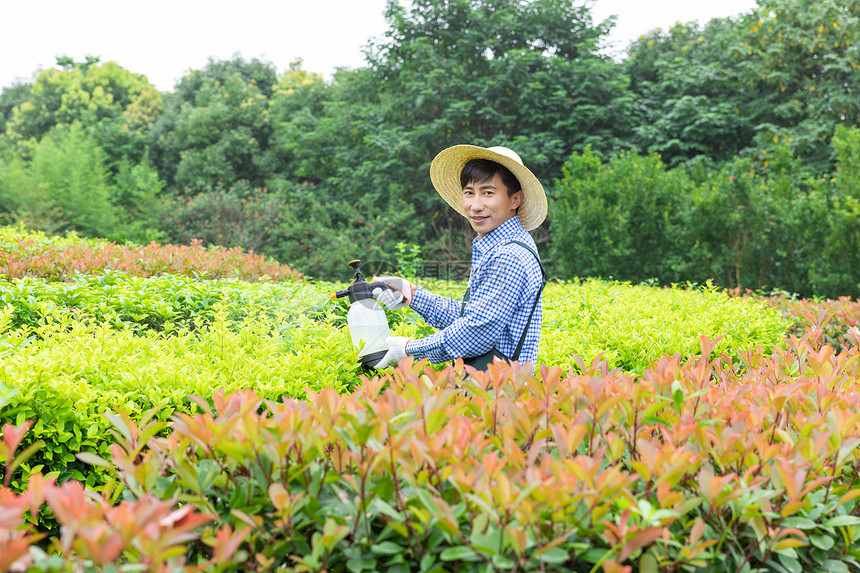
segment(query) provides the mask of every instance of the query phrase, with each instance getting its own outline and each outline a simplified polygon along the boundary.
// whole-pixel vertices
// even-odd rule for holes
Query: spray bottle
[[[391,335],[384,309],[372,296],[372,291],[378,288],[396,290],[383,283],[368,283],[360,271],[360,260],[353,260],[348,263],[354,270],[354,280],[347,288],[336,292],[331,298],[349,297],[350,306],[347,315],[347,322],[353,344],[360,349],[358,356],[362,365],[368,368],[374,368],[388,351],[388,345],[386,339]]]

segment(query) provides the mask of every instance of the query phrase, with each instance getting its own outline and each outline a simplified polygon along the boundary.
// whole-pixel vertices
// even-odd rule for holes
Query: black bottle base
[[[359,357],[362,365],[366,368],[371,369],[375,367],[387,353],[387,350],[382,350]]]

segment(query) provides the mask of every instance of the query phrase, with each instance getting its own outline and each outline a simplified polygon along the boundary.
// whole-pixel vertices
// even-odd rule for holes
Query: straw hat
[[[503,165],[511,171],[519,182],[523,191],[523,202],[518,211],[518,216],[523,227],[527,230],[535,230],[544,220],[547,213],[547,201],[545,191],[537,178],[523,163],[519,155],[509,148],[498,146],[487,148],[471,145],[456,145],[440,152],[433,160],[430,167],[430,177],[434,187],[446,202],[457,212],[466,217],[462,204],[462,189],[460,181],[461,172],[467,162],[474,159],[487,159]]]

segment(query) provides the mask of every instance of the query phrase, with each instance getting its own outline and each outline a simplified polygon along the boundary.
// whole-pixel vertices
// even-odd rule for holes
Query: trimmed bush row
[[[208,278],[238,278],[246,280],[298,280],[302,273],[254,252],[245,252],[240,248],[203,248],[201,241],[194,241],[188,246],[160,245],[153,242],[147,245],[120,245],[100,239],[84,239],[72,234],[65,237],[49,237],[43,233],[26,231],[15,227],[1,227],[0,232],[0,275],[8,279],[29,276],[41,277],[51,280],[65,280],[77,274],[99,274],[108,269],[145,277],[167,273]]]
[[[694,289],[653,287],[590,279],[547,286],[543,300],[544,322],[539,362],[551,365],[564,365],[575,362],[575,355],[588,361],[602,355],[610,367],[640,373],[661,356],[679,354],[683,360],[699,351],[699,334],[715,339],[714,355],[724,352],[731,354],[762,344],[765,348],[781,343],[788,324],[760,301],[731,298],[724,292],[709,285]]]
[[[860,326],[860,302],[847,297],[814,301],[807,299],[794,300],[783,295],[764,297],[767,305],[780,311],[783,317],[791,323],[790,332],[799,338],[810,327],[822,329],[824,342],[831,345],[838,351],[850,345],[845,336],[850,328]]]
[[[731,354],[760,345],[767,348],[782,341],[791,323],[759,299],[731,297],[726,292],[709,285],[695,288],[669,287],[664,288],[595,279],[547,283],[543,296],[543,324],[538,363],[552,365],[576,364],[578,357],[588,362],[600,355],[612,367],[640,373],[663,355],[679,354],[683,360],[699,351],[698,337],[702,334],[716,340],[715,353],[725,352]],[[407,308],[389,314],[389,323],[393,325],[395,334],[407,336],[423,336],[435,332]],[[466,287],[465,283],[415,278],[416,283],[434,292],[457,298],[462,297]],[[338,312],[346,313],[344,304]]]
[[[176,415],[162,438],[163,423],[111,415],[116,439],[108,459],[81,456],[114,476],[103,501],[87,501],[67,484],[65,495],[78,501],[81,512],[56,514],[65,527],[57,546],[65,563],[75,566],[135,563],[179,566],[201,564],[213,570],[282,569],[286,571],[490,571],[494,570],[653,571],[843,571],[858,567],[860,532],[860,412],[860,329],[847,333],[851,347],[836,355],[817,329],[772,351],[749,350],[736,359],[724,354],[713,359],[714,342],[702,336],[700,353],[686,360],[668,356],[638,376],[609,368],[605,361],[583,364],[583,372],[543,367],[536,378],[502,365],[480,374],[457,365],[437,371],[406,359],[395,374],[363,380],[361,387],[344,396],[331,389],[308,393],[308,400],[267,401],[251,390],[196,399],[202,413]],[[160,521],[161,528],[131,528],[134,504],[152,506],[160,500],[181,504],[187,514]],[[44,495],[37,491],[30,497],[11,497],[19,515]],[[169,539],[160,545],[140,541],[155,536]],[[121,485],[123,504],[110,510]],[[24,538],[27,528],[5,534]],[[169,540],[181,547],[168,553]],[[236,549],[225,554],[219,544]]]
[[[130,277],[113,272],[104,276],[79,277],[70,283],[52,283],[37,279],[20,279],[0,286],[0,299],[8,304],[0,313],[0,393],[7,392],[7,407],[0,412],[0,421],[17,425],[28,419],[33,421],[25,446],[41,440],[45,446],[22,466],[21,484],[38,471],[63,482],[75,478],[98,490],[107,479],[101,469],[91,471],[74,456],[83,450],[107,456],[110,445],[106,414],[122,408],[136,421],[146,409],[156,408],[162,421],[175,412],[193,413],[197,406],[186,397],[192,393],[208,398],[217,390],[252,389],[264,398],[305,397],[306,387],[316,392],[327,386],[345,393],[360,383],[360,369],[345,324],[346,303],[330,301],[327,294],[342,285],[248,283],[234,280],[202,281],[185,277]],[[658,353],[690,356],[700,330],[715,336],[722,329],[730,335],[721,338],[714,351],[731,353],[757,345],[767,347],[778,341],[784,327],[776,312],[765,310],[758,301],[733,299],[711,290],[687,291],[590,282],[549,285],[545,297],[546,316],[540,359],[543,363],[567,365],[602,355],[612,367],[623,363],[629,371],[644,370]],[[394,333],[418,337],[432,330],[410,310],[389,313]],[[460,295],[465,286],[460,283],[429,284],[434,290]],[[646,317],[656,313],[664,317],[659,323]]]
[[[38,327],[5,330],[0,373],[0,396],[5,393],[7,405],[0,413],[0,421],[19,424],[28,419],[35,422],[28,435],[27,446],[37,440],[45,443],[40,452],[22,466],[21,480],[25,482],[33,472],[41,472],[62,482],[74,477],[97,489],[105,482],[101,470],[91,471],[74,457],[83,450],[106,455],[110,446],[109,423],[104,415],[122,408],[138,420],[144,411],[154,407],[163,421],[176,411],[196,411],[196,405],[187,398],[191,393],[209,397],[218,389],[234,390],[253,389],[265,398],[278,399],[282,396],[304,397],[306,388],[318,390],[328,385],[344,393],[358,380],[357,354],[345,330],[295,315],[251,316],[237,324],[229,319],[226,311],[218,310],[213,319],[192,331],[185,327],[169,332],[119,330],[108,323],[69,321],[62,316]],[[0,316],[0,326],[9,318],[8,312]]]
[[[116,328],[131,328],[137,330],[169,331],[184,327],[192,329],[212,320],[217,309],[222,309],[231,321],[238,321],[250,314],[277,313],[292,315],[323,310],[329,303],[329,299],[311,285],[297,281],[280,283],[262,282],[251,283],[236,279],[203,280],[179,275],[165,275],[144,278],[113,271],[98,275],[75,275],[62,282],[38,278],[23,278],[0,282],[0,308],[12,309],[7,328],[35,327],[47,320],[101,322],[109,323]]]

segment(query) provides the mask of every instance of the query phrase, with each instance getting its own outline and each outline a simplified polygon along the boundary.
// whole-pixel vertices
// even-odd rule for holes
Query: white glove
[[[383,369],[390,365],[397,366],[401,358],[407,357],[406,346],[411,339],[407,337],[396,336],[394,337],[387,337],[386,341],[389,347],[388,351],[376,365],[376,369]]]
[[[397,310],[411,303],[414,290],[414,286],[409,282],[402,278],[391,276],[374,276],[371,280],[371,284],[372,294],[375,299],[384,304],[390,310]],[[391,287],[391,289],[381,288],[373,288],[373,282],[379,282]]]

